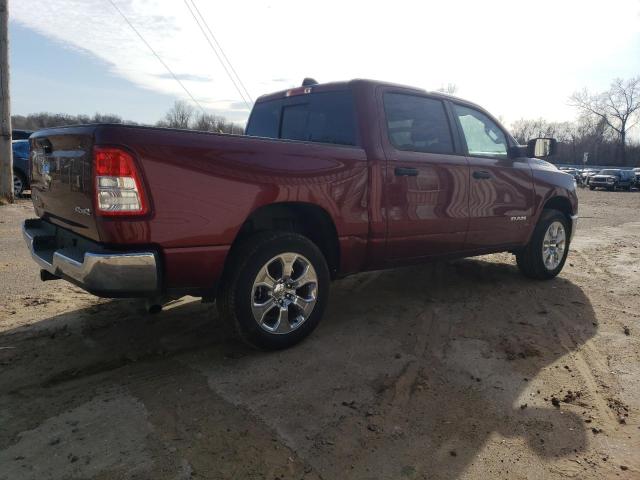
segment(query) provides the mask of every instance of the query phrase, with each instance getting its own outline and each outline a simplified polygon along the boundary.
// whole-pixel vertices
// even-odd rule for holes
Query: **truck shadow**
[[[341,339],[344,326],[354,318],[362,319],[351,336],[360,339],[358,350],[340,359],[358,371],[372,391],[368,396],[361,396],[354,390],[356,417],[354,423],[364,420],[360,436],[368,452],[364,461],[354,463],[361,474],[378,471],[381,478],[397,478],[403,472],[417,472],[430,478],[454,478],[474,463],[483,464],[477,453],[485,447],[499,450],[498,458],[490,459],[492,471],[497,474],[517,471],[522,451],[518,446],[524,440],[535,455],[547,460],[572,456],[587,449],[587,418],[592,392],[580,391],[582,381],[570,356],[596,333],[597,321],[589,300],[580,288],[562,277],[546,282],[533,282],[522,277],[513,265],[476,259],[369,274],[368,278],[347,279],[350,287],[334,296],[324,341],[333,344],[332,353],[348,351],[355,338]],[[382,363],[375,357],[383,357],[390,366],[385,373],[373,370]],[[342,428],[335,441],[349,437],[350,426]],[[558,407],[553,406],[553,398],[559,400]],[[321,355],[320,348],[311,357]],[[487,472],[485,464],[478,472]]]
[[[59,413],[42,407],[43,398],[60,393],[66,400],[58,403],[60,411],[88,401],[102,383],[133,383],[137,371],[161,370],[177,362],[202,375],[215,394],[229,402],[228,408],[241,408],[266,426],[325,478],[423,478],[454,478],[484,461],[477,454],[501,441],[508,446],[526,441],[532,454],[554,461],[587,450],[587,429],[580,412],[588,410],[590,392],[584,391],[575,396],[581,378],[571,360],[562,361],[596,333],[597,319],[588,299],[579,287],[563,278],[537,283],[522,278],[514,267],[484,258],[361,274],[333,283],[331,301],[324,321],[309,339],[293,349],[276,353],[253,352],[230,338],[217,320],[214,306],[195,302],[178,304],[157,316],[140,316],[135,301],[111,301],[95,307],[65,313],[38,323],[36,327],[1,333],[0,344],[18,347],[0,352],[3,368],[0,378],[0,391],[6,392],[0,406],[10,412],[0,448],[16,443],[18,434]],[[520,451],[502,446],[499,459],[491,458],[493,472],[517,471]],[[164,418],[155,410],[172,408],[169,401],[144,403],[152,418]],[[80,393],[71,386],[90,378],[93,386]],[[536,378],[541,375],[554,377],[553,386]],[[170,379],[180,389],[181,376]],[[127,369],[127,382],[117,373]],[[552,406],[551,398],[558,398],[560,407]]]

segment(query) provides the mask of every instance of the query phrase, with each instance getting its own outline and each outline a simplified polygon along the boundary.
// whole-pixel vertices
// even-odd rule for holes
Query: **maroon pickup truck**
[[[535,139],[522,147],[487,111],[465,100],[408,87],[365,80],[309,85],[260,97],[253,108],[244,136],[110,124],[88,125],[43,130],[31,135],[32,196],[37,218],[26,221],[22,232],[44,280],[63,278],[96,295],[107,297],[143,297],[160,306],[162,299],[189,294],[216,301],[222,317],[233,324],[242,340],[263,348],[284,348],[301,340],[318,325],[328,301],[330,280],[349,274],[439,258],[465,257],[503,251],[512,251],[523,274],[540,280],[555,277],[563,267],[576,223],[578,206],[574,179],[541,159],[554,151],[554,139]]]

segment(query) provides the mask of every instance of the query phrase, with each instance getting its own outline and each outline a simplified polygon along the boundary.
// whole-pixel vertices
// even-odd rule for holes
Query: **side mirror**
[[[552,155],[556,152],[557,145],[557,141],[553,138],[536,138],[528,141],[527,147],[527,151],[528,157],[544,158],[548,157]]]

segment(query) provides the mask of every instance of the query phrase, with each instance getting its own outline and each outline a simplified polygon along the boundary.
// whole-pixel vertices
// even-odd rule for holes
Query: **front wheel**
[[[525,276],[536,279],[550,279],[558,275],[563,267],[568,253],[570,229],[566,216],[557,210],[545,209],[542,214],[528,245],[522,250],[516,254],[517,265]]]
[[[250,345],[269,350],[287,348],[299,342],[314,330],[322,317],[327,303],[330,278],[327,263],[322,253],[314,243],[302,235],[286,232],[266,232],[255,235],[233,252],[217,301],[220,315],[233,325],[238,336]]]

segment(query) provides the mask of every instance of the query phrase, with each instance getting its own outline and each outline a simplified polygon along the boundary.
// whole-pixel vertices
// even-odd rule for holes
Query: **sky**
[[[640,0],[577,1],[571,0],[502,1],[498,0],[370,1],[325,0],[321,2],[236,0],[232,1],[193,0],[252,98],[301,84],[302,78],[311,76],[321,82],[365,78],[396,82],[430,90],[455,83],[458,95],[481,105],[508,124],[521,118],[545,118],[552,121],[573,120],[577,112],[567,104],[567,97],[578,89],[605,90],[613,78],[640,76]],[[252,102],[243,100],[182,0],[9,0],[12,114],[25,114],[44,111],[75,114],[112,113],[143,123],[156,123],[177,99],[194,102],[114,8],[113,1],[193,96],[202,109],[238,122],[245,122]]]

